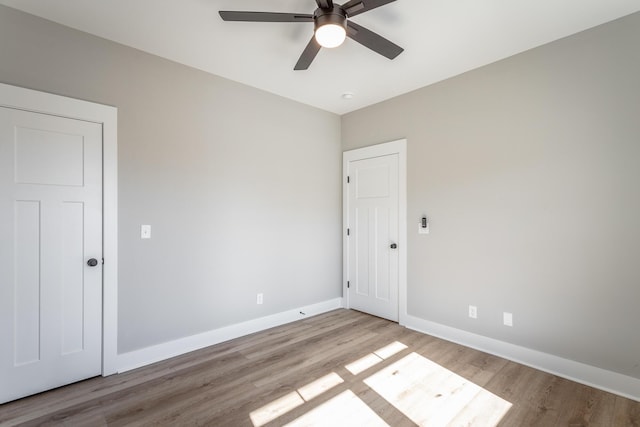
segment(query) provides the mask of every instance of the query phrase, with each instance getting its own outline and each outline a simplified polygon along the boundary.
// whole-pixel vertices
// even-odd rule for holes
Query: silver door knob
[[[397,244],[396,243],[392,243],[390,246],[391,249],[395,249],[397,248]]]
[[[92,258],[87,261],[87,265],[91,267],[94,267],[98,265],[98,261],[94,258]]]

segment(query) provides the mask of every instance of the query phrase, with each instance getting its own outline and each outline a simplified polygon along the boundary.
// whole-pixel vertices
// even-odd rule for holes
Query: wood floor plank
[[[567,380],[564,384],[564,390],[562,400],[563,405],[558,420],[558,424],[574,427],[607,427],[613,425],[615,404],[616,396],[610,393],[603,392],[584,385],[577,385]]]
[[[640,427],[640,403],[618,396],[616,396],[614,411],[614,419],[612,425],[630,427]]]
[[[485,388],[513,405],[502,421],[500,426],[555,426],[559,415],[555,408],[548,406],[553,403],[548,399],[556,384],[560,379],[554,376],[510,361],[486,386]],[[557,402],[559,406],[563,402]]]
[[[640,427],[640,403],[582,385],[491,355],[404,328],[395,323],[359,312],[341,309],[219,344],[129,372],[105,378],[95,378],[0,406],[0,426],[99,426],[198,425],[246,427],[273,427],[293,423],[314,424],[319,417],[335,418],[336,410],[357,421],[358,413],[375,424],[395,426],[448,425],[445,419],[453,425],[495,425],[500,410],[508,409],[498,426]],[[380,393],[393,383],[397,394]],[[423,408],[441,408],[431,417]],[[424,366],[434,371],[418,373]],[[395,366],[403,377],[395,377]],[[420,375],[423,381],[412,381]]]

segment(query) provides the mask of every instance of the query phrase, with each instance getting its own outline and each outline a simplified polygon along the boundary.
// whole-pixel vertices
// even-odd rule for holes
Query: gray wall
[[[418,317],[640,378],[640,177],[640,13],[610,23],[342,117],[342,137],[345,150],[404,137],[408,138],[408,211],[409,228],[408,289],[408,313]],[[418,236],[416,226],[423,212],[431,219],[431,234]],[[514,313],[514,328],[502,327],[502,311]],[[468,304],[478,305],[478,320],[467,317]]]
[[[115,106],[119,108],[119,349],[120,353],[341,296],[340,120],[337,116],[171,62],[10,9],[0,5],[0,82],[11,84]],[[140,224],[152,224],[152,240],[140,240]],[[264,292],[264,306],[255,305],[257,292]]]

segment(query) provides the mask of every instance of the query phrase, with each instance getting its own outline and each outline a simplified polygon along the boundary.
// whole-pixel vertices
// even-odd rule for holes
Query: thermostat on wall
[[[421,234],[429,234],[429,223],[427,218],[426,215],[423,215],[419,223],[419,229],[418,233]]]

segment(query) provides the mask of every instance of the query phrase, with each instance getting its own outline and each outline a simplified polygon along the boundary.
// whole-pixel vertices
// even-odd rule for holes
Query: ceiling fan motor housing
[[[321,26],[330,24],[337,25],[343,27],[346,31],[347,27],[347,16],[344,10],[339,6],[334,6],[329,9],[322,9],[318,8],[314,13],[314,17],[315,27],[316,31]]]

